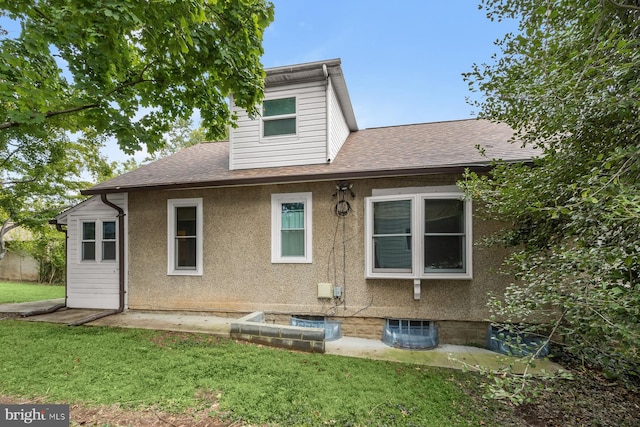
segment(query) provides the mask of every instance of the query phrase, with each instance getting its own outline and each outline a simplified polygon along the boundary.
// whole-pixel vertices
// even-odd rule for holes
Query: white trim
[[[271,201],[272,211],[271,220],[271,263],[312,263],[312,192],[305,192],[303,193],[287,193],[271,194]],[[281,215],[282,211],[281,206],[284,203],[304,203],[304,226],[305,252],[304,256],[294,257],[290,256],[284,257],[281,254]]]
[[[167,275],[178,275],[203,276],[203,203],[202,198],[186,198],[184,199],[167,199]],[[175,212],[177,207],[196,207],[196,265],[195,269],[179,269],[175,268],[175,219],[176,221]]]
[[[284,139],[297,139],[299,132],[299,113],[298,96],[266,96],[261,107],[260,134],[260,142],[266,142]],[[264,101],[272,101],[288,99],[290,98],[294,98],[295,107],[295,111],[294,113],[269,116],[264,116],[263,112],[264,108]],[[264,133],[264,121],[273,121],[287,119],[291,118],[295,118],[295,132],[293,133],[281,134],[265,136]]]
[[[407,192],[403,189],[372,190],[373,196],[365,198],[365,277],[372,279],[386,278],[391,279],[472,279],[473,273],[472,251],[473,247],[472,242],[473,238],[472,229],[472,207],[471,200],[465,199],[462,192],[451,192],[452,186],[437,188],[433,187],[419,188],[413,188],[414,190],[435,189],[436,191],[413,193]],[[464,237],[465,241],[464,250],[464,272],[425,272],[424,261],[424,217],[423,204],[424,199],[458,199],[464,201],[464,210],[465,226]],[[382,271],[374,269],[373,234],[373,203],[383,201],[400,201],[407,200],[411,201],[411,231],[412,265],[410,271],[406,271],[386,269]]]

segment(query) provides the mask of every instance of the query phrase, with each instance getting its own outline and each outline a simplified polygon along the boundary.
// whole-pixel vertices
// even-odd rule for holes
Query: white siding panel
[[[329,83],[328,90],[328,120],[329,122],[328,127],[330,131],[329,136],[329,159],[333,160],[338,153],[350,132],[332,85]]]
[[[267,89],[265,95],[266,99],[274,99],[295,96],[297,105],[297,135],[265,138],[261,138],[261,118],[250,119],[244,110],[233,107],[235,112],[238,116],[237,128],[231,130],[230,165],[231,169],[240,169],[297,165],[325,163],[327,150],[326,95],[326,86],[324,82],[314,82]]]
[[[81,235],[81,225],[83,221],[114,221],[118,221],[116,210],[102,202],[98,195],[72,209],[67,215],[67,306],[73,308],[117,309],[119,305],[119,263],[112,261],[95,262],[91,261],[81,261],[80,257]],[[123,208],[127,213],[127,194],[114,194],[108,196],[108,200]],[[117,239],[124,238],[126,247],[126,226],[124,236],[117,235]],[[126,265],[126,253],[117,255],[117,257],[124,256]]]

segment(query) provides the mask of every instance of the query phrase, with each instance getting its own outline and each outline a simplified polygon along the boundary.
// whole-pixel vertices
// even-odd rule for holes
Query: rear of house
[[[250,312],[263,311],[271,321],[288,322],[291,317],[313,316],[341,321],[343,335],[380,338],[385,326],[437,327],[440,343],[484,343],[486,331],[487,292],[502,292],[507,280],[494,272],[505,254],[473,244],[500,225],[478,220],[478,208],[455,187],[465,169],[488,171],[493,157],[511,161],[528,161],[535,153],[510,144],[510,128],[477,119],[358,130],[339,59],[267,70],[262,117],[251,118],[237,108],[238,127],[230,131],[229,142],[199,144],[85,191],[95,197],[58,220],[67,225],[69,240],[69,306],[113,306],[118,292],[117,275],[121,257],[115,244],[115,260],[111,260],[109,229],[118,212],[99,200],[104,195],[126,211],[126,229],[123,259],[127,308],[134,310],[172,310],[206,312],[237,317]],[[82,251],[95,243],[95,259],[85,259]],[[484,146],[487,157],[480,154],[475,145]],[[83,234],[94,223],[96,234]]]

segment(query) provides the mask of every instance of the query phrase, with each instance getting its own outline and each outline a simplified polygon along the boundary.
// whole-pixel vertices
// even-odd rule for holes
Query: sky
[[[359,129],[394,125],[462,119],[474,117],[473,107],[466,102],[467,97],[472,95],[461,73],[471,71],[473,63],[491,62],[491,55],[499,51],[493,42],[508,32],[516,29],[516,23],[491,22],[475,0],[401,0],[396,2],[377,0],[272,0],[275,6],[275,20],[265,31],[263,64],[266,68],[337,58],[342,59],[342,66]]]
[[[275,18],[264,34],[262,63],[267,68],[340,58],[359,129],[397,125],[462,119],[475,117],[474,108],[465,101],[470,96],[477,96],[470,92],[467,83],[463,81],[462,73],[470,71],[474,63],[490,62],[492,54],[499,52],[494,42],[508,32],[516,29],[516,22],[493,22],[486,18],[486,12],[478,9],[478,0],[400,0],[395,2],[378,0],[271,0],[275,7]],[[113,143],[103,150],[110,160],[124,161],[127,157]],[[146,154],[140,153],[135,159],[142,160]]]

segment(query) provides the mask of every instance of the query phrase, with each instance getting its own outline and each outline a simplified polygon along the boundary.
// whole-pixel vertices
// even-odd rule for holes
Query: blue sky
[[[275,6],[275,20],[265,31],[263,65],[268,68],[329,59],[340,58],[359,129],[365,128],[460,119],[475,117],[473,109],[465,99],[472,95],[462,77],[461,73],[470,71],[473,63],[489,62],[498,49],[494,44],[495,40],[516,29],[515,22],[491,22],[475,0],[402,0],[395,2],[376,0],[272,0]],[[121,161],[127,159],[113,143],[104,151],[110,159]],[[4,19],[5,29],[18,30],[7,25]],[[145,157],[142,153],[136,156],[139,160]]]
[[[470,71],[473,63],[489,62],[493,53],[498,51],[493,41],[516,28],[515,23],[491,22],[473,0],[403,0],[396,2],[377,0],[360,1],[338,0],[306,1],[296,0],[272,0],[275,6],[275,20],[265,32],[263,64],[266,68],[336,58],[340,58],[359,128],[460,119],[473,117],[472,108],[465,100],[471,93],[460,74]]]

